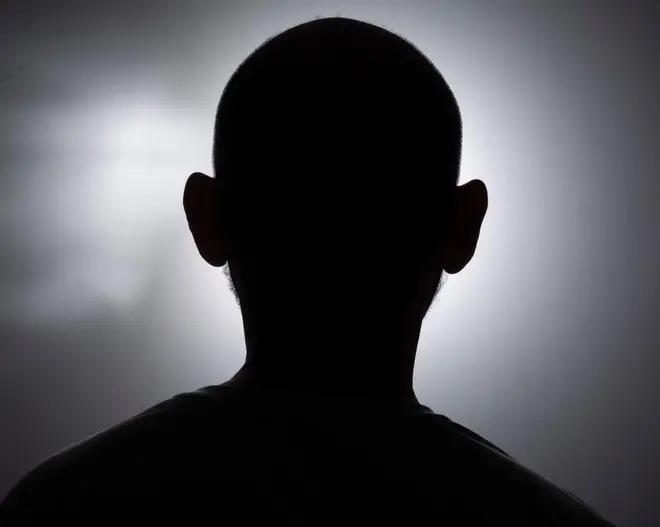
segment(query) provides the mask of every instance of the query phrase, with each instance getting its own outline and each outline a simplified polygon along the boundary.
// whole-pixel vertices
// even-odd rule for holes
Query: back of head
[[[441,227],[447,207],[447,190],[458,182],[461,150],[461,119],[457,104],[443,77],[424,55],[406,40],[378,26],[346,18],[327,18],[304,23],[269,39],[244,61],[231,78],[221,98],[216,117],[213,157],[215,175],[224,191],[223,219],[233,251],[229,263],[233,274],[236,267],[261,268],[282,261],[295,280],[332,275],[363,284],[363,278],[385,272],[396,252],[398,266],[413,270],[426,261],[430,250],[429,235]]]

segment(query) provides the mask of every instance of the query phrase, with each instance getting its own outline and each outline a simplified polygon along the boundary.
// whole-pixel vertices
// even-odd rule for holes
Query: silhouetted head
[[[183,200],[189,224],[200,253],[210,265],[225,267],[230,284],[242,310],[247,334],[270,322],[281,327],[296,322],[320,328],[324,325],[311,319],[331,319],[334,333],[354,323],[366,325],[369,317],[384,323],[411,326],[421,322],[439,288],[443,272],[458,273],[472,258],[487,205],[486,187],[479,180],[458,187],[462,134],[460,113],[454,97],[443,77],[423,54],[403,38],[375,25],[344,18],[327,18],[304,23],[269,39],[243,62],[228,82],[217,110],[213,151],[215,179],[196,173],[189,178]]]

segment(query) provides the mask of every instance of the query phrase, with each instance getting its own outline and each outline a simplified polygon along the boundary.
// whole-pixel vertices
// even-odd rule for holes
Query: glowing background
[[[242,320],[222,273],[204,265],[189,237],[180,200],[187,175],[195,170],[210,173],[213,114],[223,86],[236,66],[268,36],[316,16],[342,15],[375,22],[410,39],[439,67],[455,92],[463,114],[465,138],[461,182],[482,178],[489,188],[490,206],[474,261],[459,275],[450,278],[426,321],[416,362],[415,385],[420,401],[480,433],[553,482],[576,493],[618,525],[651,526],[660,523],[657,487],[660,471],[660,393],[656,380],[660,367],[658,245],[660,241],[659,104],[660,8],[652,2],[356,2],[126,2],[13,0],[0,7],[0,241],[0,346],[0,497],[28,469],[63,446],[112,425],[171,395],[228,380],[244,360]]]

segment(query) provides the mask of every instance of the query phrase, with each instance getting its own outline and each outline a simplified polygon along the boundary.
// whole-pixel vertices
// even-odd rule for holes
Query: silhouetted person
[[[435,67],[409,42],[379,27],[349,19],[331,18],[304,23],[267,41],[238,68],[223,93],[216,117],[213,156],[215,179],[196,172],[187,181],[183,202],[190,229],[201,256],[213,266],[224,267],[242,312],[247,350],[246,364],[228,382],[173,397],[48,459],[20,481],[2,504],[2,513],[19,525],[94,525],[112,520],[118,524],[243,525],[359,525],[590,526],[611,525],[583,502],[527,469],[487,440],[419,403],[413,389],[413,368],[422,323],[447,273],[458,273],[472,259],[488,204],[486,187],[479,179],[458,187],[461,147],[461,118],[453,94]]]

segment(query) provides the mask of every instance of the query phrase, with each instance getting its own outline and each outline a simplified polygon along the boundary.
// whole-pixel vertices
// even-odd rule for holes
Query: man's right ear
[[[228,258],[227,245],[222,234],[217,208],[219,203],[217,180],[204,174],[197,172],[189,176],[184,189],[183,204],[189,228],[199,252],[206,262],[215,267],[221,267],[226,264]]]
[[[474,256],[482,224],[488,208],[488,194],[487,189],[483,181],[477,179],[460,186],[455,187],[455,200],[450,221],[448,235],[446,240],[444,270],[449,274],[455,274],[461,271],[471,260]]]

